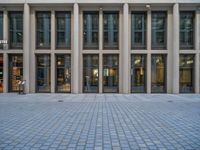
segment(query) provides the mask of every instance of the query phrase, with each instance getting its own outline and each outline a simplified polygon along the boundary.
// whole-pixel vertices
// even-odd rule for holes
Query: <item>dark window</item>
[[[104,49],[118,49],[119,33],[119,16],[118,12],[104,12],[103,18],[104,30],[104,34],[103,32],[104,36],[103,38],[104,43],[103,45]]]
[[[9,47],[12,49],[22,49],[23,47],[23,12],[19,11],[15,12],[9,12]]]
[[[71,90],[71,59],[70,55],[57,55],[56,58],[56,70],[57,68],[56,73],[57,71],[56,78],[56,86],[57,92],[70,92]]]
[[[132,55],[131,58],[131,92],[136,93],[142,93],[146,92],[146,55],[135,54],[137,55]]]
[[[71,45],[71,13],[69,12],[56,12],[56,35],[57,33],[56,40],[56,46],[58,49],[67,48],[65,49],[70,49]]]
[[[37,55],[36,58],[36,69],[37,67],[36,72],[36,92],[50,92],[51,90],[51,76],[50,59],[50,55],[48,54],[40,54],[42,55]]]
[[[83,92],[87,92],[94,93],[98,92],[99,80],[99,59],[98,55],[94,55],[91,54],[87,55],[83,55]]]
[[[39,49],[50,49],[51,37],[51,13],[49,12],[37,12],[36,15],[37,22],[36,25],[36,48]]]
[[[181,12],[180,15],[180,49],[194,49],[194,17],[195,17],[193,12]]]
[[[103,92],[108,93],[114,93],[118,92],[119,79],[118,75],[119,77],[119,60],[118,55],[112,54],[114,55],[109,54],[108,55],[104,55],[103,58]]]
[[[166,55],[162,55],[156,54],[154,55],[152,55],[151,62],[152,63],[151,66],[151,89],[152,93],[162,93],[166,92]]]
[[[195,75],[193,74],[195,74],[194,70],[195,72],[194,65],[194,55],[183,54],[185,55],[180,55],[180,67],[179,78],[180,82],[179,87],[180,85],[179,89],[180,87],[180,93],[193,93],[194,91],[194,81]]]
[[[23,81],[23,57],[22,55],[12,54],[13,55],[9,55],[9,92],[15,92],[19,91],[19,88],[18,84],[22,79]]]
[[[133,12],[131,16],[131,48],[134,49],[146,49],[146,13],[144,12]]]
[[[98,43],[99,39],[99,13],[97,12],[84,12],[83,17],[83,46],[84,49],[98,49],[99,47]]]
[[[167,37],[167,13],[165,12],[152,12],[152,31],[151,35],[152,39],[152,49],[166,49],[167,39],[166,41]]]
[[[0,92],[3,92],[3,54],[0,54]]]

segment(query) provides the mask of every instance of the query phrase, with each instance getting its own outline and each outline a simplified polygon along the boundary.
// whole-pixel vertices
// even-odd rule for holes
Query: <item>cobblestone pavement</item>
[[[80,94],[76,95],[72,94],[29,94],[25,95],[9,94],[0,94],[0,149],[20,149],[18,150],[31,149],[33,150],[38,149],[45,150],[56,149],[60,150],[71,149],[75,149],[79,150],[83,149],[100,150],[102,149],[125,150],[131,149],[136,150],[154,150],[158,149],[163,150],[167,149],[172,150],[176,149],[180,150],[184,149],[189,150],[200,150],[200,94],[194,94],[193,95],[187,94],[176,95],[166,94],[108,94]]]

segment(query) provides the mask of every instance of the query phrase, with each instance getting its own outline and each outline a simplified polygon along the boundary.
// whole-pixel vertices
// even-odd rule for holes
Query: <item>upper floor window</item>
[[[192,12],[180,12],[180,49],[194,49],[194,13]]]
[[[36,25],[36,48],[39,49],[50,49],[51,37],[51,12],[37,12],[36,15],[37,22]]]
[[[119,33],[119,16],[118,12],[104,12],[103,18],[104,30],[103,35],[104,33],[104,37],[103,41],[104,43],[103,45],[104,49],[118,49]]]
[[[71,13],[69,12],[56,12],[56,35],[57,33],[56,40],[56,47],[60,49],[65,48],[70,49],[71,45]]]
[[[151,35],[152,39],[152,49],[166,49],[167,39],[167,31],[166,33],[167,27],[167,13],[165,12],[152,12],[152,31]]]
[[[145,49],[146,47],[146,13],[144,12],[133,12],[131,16],[131,48],[134,49]]]
[[[3,40],[3,12],[0,12],[0,40]],[[0,50],[3,46],[2,43],[1,45],[0,43]]]
[[[99,13],[97,12],[84,12],[83,17],[83,39],[84,37],[83,44],[83,48],[86,49],[98,49],[99,47],[98,43],[99,39]]]
[[[23,12],[21,11],[17,11],[13,12],[9,12],[9,44],[10,42],[9,47],[12,49],[22,49],[23,47]]]

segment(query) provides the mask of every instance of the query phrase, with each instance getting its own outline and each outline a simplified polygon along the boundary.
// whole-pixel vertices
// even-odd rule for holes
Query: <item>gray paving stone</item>
[[[39,149],[43,150],[48,149],[74,149],[109,150],[113,149],[115,150],[119,149],[126,150],[132,149],[137,150],[154,150],[158,149],[163,150],[172,150],[176,149],[181,150],[200,150],[200,94],[181,94],[177,95],[167,94],[76,94],[29,94],[25,95],[9,94],[0,94],[0,149],[4,150],[8,149],[29,149],[34,150]],[[58,102],[61,98],[64,102]]]

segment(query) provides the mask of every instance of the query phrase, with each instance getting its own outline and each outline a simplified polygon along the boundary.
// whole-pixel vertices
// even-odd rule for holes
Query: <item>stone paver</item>
[[[34,150],[38,149],[45,150],[56,150],[75,149],[80,150],[84,149],[93,150],[127,150],[132,149],[137,150],[180,150],[184,149],[189,150],[200,150],[200,94],[182,94],[178,95],[164,94],[88,94],[29,94],[25,95],[9,94],[0,94],[0,149],[11,150]]]

